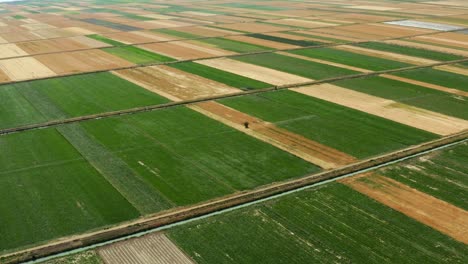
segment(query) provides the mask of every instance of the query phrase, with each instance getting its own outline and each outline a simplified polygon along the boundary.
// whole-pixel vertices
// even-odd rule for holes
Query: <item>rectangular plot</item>
[[[301,176],[318,170],[318,168],[293,156],[235,130],[184,107],[180,107],[117,118],[105,119],[82,123],[91,136],[122,160],[143,179],[155,188],[175,206],[191,204],[242,190],[248,189],[275,181]],[[218,146],[223,146],[222,151]]]
[[[182,60],[186,60],[202,58],[222,56],[234,54],[231,52],[211,47],[206,47],[189,42],[178,41],[176,42],[158,43],[141,45],[140,47],[147,50],[168,56],[174,58]]]
[[[144,64],[158,62],[163,62],[174,61],[174,59],[145,50],[139,48],[134,46],[127,46],[123,47],[116,47],[103,49],[104,51],[117,56],[135,64]]]
[[[211,38],[209,39],[200,40],[200,41],[206,43],[213,45],[216,47],[227,50],[239,53],[244,53],[255,52],[259,51],[270,50],[270,48],[258,45],[246,43],[229,39],[223,38]]]
[[[105,226],[132,219],[139,216],[138,212],[91,166],[80,155],[55,129],[45,129],[1,136],[0,141],[3,150],[0,154],[0,196],[3,202],[0,206],[0,210],[2,217],[0,224],[0,249],[5,250],[10,250],[18,247],[31,246],[32,244]]]
[[[314,99],[291,91],[281,91],[267,94],[238,97],[220,100],[221,103],[238,110],[272,123],[280,127],[358,158],[363,158],[384,153],[435,138],[435,135],[425,132],[384,119],[318,99]]]
[[[413,106],[468,120],[468,114],[466,110],[468,106],[468,102],[459,96],[444,92],[404,82],[380,77],[370,77],[351,80],[347,80],[336,82],[336,85],[375,96],[376,96]],[[414,79],[416,74],[407,73],[397,73],[396,76],[403,76]]]
[[[312,80],[303,77],[287,73],[264,67],[227,58],[223,58],[221,59],[217,59],[205,60],[197,61],[197,63],[229,72],[242,76],[266,83],[270,83],[274,85],[283,85],[308,82]]]
[[[395,73],[395,75],[424,82],[430,83],[450,88],[452,88],[467,92],[468,92],[468,76],[435,69],[431,68],[426,68],[424,69],[420,69]]]
[[[7,58],[23,56],[28,55],[22,48],[14,44],[1,44],[0,47],[0,59]]]
[[[122,67],[126,67],[134,65],[134,64],[98,49],[96,50],[90,50],[73,52],[41,55],[35,56],[35,58],[49,67],[58,75],[65,74],[96,71],[114,69]]]
[[[237,57],[235,59],[240,61],[257,65],[304,77],[317,80],[318,79],[330,78],[340,76],[357,74],[358,72],[333,66],[299,59],[274,53],[268,53],[264,54],[252,55]]]
[[[0,68],[11,80],[18,81],[24,80],[44,77],[48,77],[56,75],[53,71],[43,64],[34,58],[30,57],[24,57],[22,58],[18,58],[2,60],[0,62]]]
[[[155,233],[139,238],[115,244],[99,249],[99,254],[104,261],[110,263],[117,263],[134,264],[145,263],[164,264],[168,263],[187,264],[193,263],[191,259],[184,254],[175,244],[162,233]]]
[[[404,63],[370,56],[349,52],[331,48],[320,48],[318,49],[305,49],[290,51],[291,53],[319,59],[328,60],[326,61],[341,63],[347,65],[358,67],[375,71],[394,69],[407,67],[412,65]]]
[[[266,83],[262,82],[249,78],[211,67],[197,63],[193,62],[186,62],[182,63],[177,63],[168,65],[168,66],[187,72],[221,83],[226,84],[226,85],[244,90],[258,89],[271,87],[271,84]]]
[[[141,30],[141,28],[139,28],[127,25],[121,24],[103,20],[92,18],[86,18],[88,19],[84,19],[80,20],[82,21],[96,25],[110,28],[123,31],[132,31]]]
[[[169,237],[198,263],[317,263],[333,261],[355,263],[378,263],[384,261],[395,263],[424,261],[425,263],[458,262],[462,263],[466,258],[464,245],[377,202],[343,185],[333,183],[315,189],[303,191],[261,204],[175,227],[169,231]]]
[[[10,128],[33,123],[37,123],[43,121],[44,119],[41,115],[21,94],[17,89],[12,86],[2,86],[0,89],[0,101],[2,102],[0,105],[0,129]]]

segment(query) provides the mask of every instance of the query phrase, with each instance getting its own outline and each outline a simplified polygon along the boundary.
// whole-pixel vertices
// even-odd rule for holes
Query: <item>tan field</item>
[[[45,65],[35,59],[31,57],[25,57],[21,58],[9,59],[4,60],[0,60],[0,68],[11,80],[18,81],[39,78],[47,77],[56,75],[55,73]]]
[[[96,50],[91,50],[52,54],[35,56],[36,59],[51,69],[57,74],[59,75],[75,73],[114,69],[122,67],[128,67],[133,65],[133,64],[103,51],[94,49]]]
[[[203,60],[197,61],[197,63],[216,68],[246,77],[256,80],[268,83],[275,85],[286,85],[291,84],[302,83],[312,81],[309,79],[302,77],[263,67],[247,63],[242,62],[227,58],[222,58],[220,59],[215,59]]]
[[[0,59],[7,58],[17,57],[22,56],[28,55],[28,53],[23,49],[21,47],[14,44],[3,44],[1,45],[0,46]]]
[[[187,256],[166,236],[160,232],[142,237],[118,243],[99,249],[98,253],[105,263],[116,264],[140,264],[144,263],[161,264],[173,263],[182,264],[190,264],[194,262]]]
[[[242,35],[243,36],[230,36],[225,38],[229,39],[239,41],[256,45],[259,45],[272,48],[275,49],[285,49],[298,48],[299,46],[283,43],[256,38]]]
[[[171,57],[181,60],[186,60],[203,58],[221,56],[229,55],[234,53],[220,49],[197,45],[190,42],[176,41],[178,42],[169,42],[161,43],[145,44],[140,46],[141,48]]]
[[[448,116],[438,113],[395,102],[395,101],[385,99],[369,95],[329,84],[317,85],[291,89],[291,90],[338,104],[378,116],[440,135],[447,135],[459,132],[468,129],[468,121]]]
[[[236,93],[241,92],[241,90],[212,81],[196,75],[189,74],[167,66],[155,66],[124,70],[117,71],[113,72],[118,76],[137,84],[151,91],[159,94],[171,100],[175,101],[188,100]]]

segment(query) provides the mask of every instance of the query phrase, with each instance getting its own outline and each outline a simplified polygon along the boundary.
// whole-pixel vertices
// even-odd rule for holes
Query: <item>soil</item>
[[[196,61],[198,63],[219,69],[236,74],[253,79],[267,83],[275,85],[284,85],[300,83],[309,82],[313,80],[299,76],[256,65],[242,62],[227,58],[222,58],[220,59],[215,59]]]
[[[107,246],[101,248],[97,251],[99,255],[105,263],[138,264],[144,263],[161,264],[171,263],[184,264],[190,264],[194,262],[187,256],[165,235],[162,233],[155,233],[125,241],[120,242]]]
[[[100,50],[96,49],[94,50],[90,50],[52,54],[34,56],[36,59],[43,63],[55,72],[55,73],[60,75],[65,74],[96,71],[101,70],[105,70],[116,69],[116,68],[133,66],[134,64]]]
[[[391,208],[400,212],[463,243],[468,244],[468,212],[458,207],[412,188],[387,177],[375,175],[365,177],[366,181],[362,181],[352,178],[343,181],[343,183]]]
[[[177,41],[175,42],[171,42],[147,44],[139,46],[140,47],[156,53],[164,55],[181,60],[186,60],[212,57],[229,55],[234,53],[226,51],[220,49],[204,47],[194,44],[190,42]]]
[[[145,67],[115,71],[114,74],[120,77],[132,82],[173,101],[179,101],[196,99],[236,93],[241,92],[241,90],[195,75],[178,70],[167,66],[160,65],[158,66]]]
[[[17,57],[22,56],[28,55],[22,48],[14,44],[3,44],[1,45],[0,46],[0,59],[7,58]]]
[[[55,74],[52,70],[47,67],[37,60],[31,57],[24,57],[22,58],[16,58],[12,59],[0,60],[0,68],[11,80],[15,81],[26,80],[44,77],[54,76]]]
[[[323,84],[290,89],[292,90],[307,95],[318,98],[361,111],[407,125],[441,135],[450,135],[468,129],[468,121],[411,106],[398,103],[394,101],[381,98],[343,88],[329,84]]]

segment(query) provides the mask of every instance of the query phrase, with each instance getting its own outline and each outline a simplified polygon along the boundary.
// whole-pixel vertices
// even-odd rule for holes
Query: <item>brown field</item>
[[[462,75],[468,76],[468,69],[463,68],[449,65],[444,65],[440,66],[437,66],[433,68],[440,70],[454,73]]]
[[[69,31],[64,29],[57,28],[53,28],[51,29],[47,29],[37,30],[32,32],[33,34],[38,36],[42,39],[61,38],[77,36],[78,34],[74,32]]]
[[[191,42],[187,41],[177,41],[175,42],[157,43],[141,45],[140,47],[144,49],[171,57],[181,60],[186,60],[212,57],[230,55],[235,53],[215,48],[197,45]]]
[[[397,10],[400,8],[384,6],[376,5],[352,5],[354,6],[349,6],[345,8],[360,9],[375,11],[386,11]]]
[[[284,85],[300,83],[308,82],[313,80],[306,78],[260,66],[255,65],[234,60],[227,58],[222,58],[220,59],[214,59],[197,61],[197,63],[223,70],[229,72],[246,77],[275,85]]]
[[[461,35],[460,37],[456,38],[455,37],[449,38],[444,38],[443,36],[439,35],[433,35],[429,36],[420,36],[412,38],[411,39],[416,41],[420,41],[427,42],[434,44],[447,45],[452,47],[466,49],[468,50],[468,36],[466,35]]]
[[[331,169],[355,162],[355,158],[339,151],[306,138],[278,127],[273,124],[264,121],[213,101],[194,104],[188,107],[211,118],[221,122],[242,132],[268,143],[325,169]],[[244,122],[249,122],[249,130],[244,127]]]
[[[11,43],[19,42],[24,41],[28,41],[37,40],[41,39],[41,37],[30,32],[26,31],[18,31],[13,34],[11,33],[0,33],[0,37]]]
[[[28,42],[22,42],[17,44],[18,48],[19,47],[31,55],[56,52],[61,52],[78,50],[92,48],[96,48],[107,47],[111,45],[109,45],[89,38],[82,36],[67,38],[60,38],[49,40],[43,40]]]
[[[188,23],[170,20],[149,20],[151,21],[133,22],[130,24],[132,26],[144,29],[155,29],[164,28],[181,27],[190,26],[194,25],[192,23]]]
[[[367,14],[353,13],[346,13],[342,14],[337,14],[331,15],[331,17],[341,19],[343,19],[354,22],[375,22],[386,21],[394,19],[393,17],[376,15]]]
[[[361,111],[407,125],[441,135],[447,135],[463,131],[468,128],[468,121],[448,116],[438,113],[399,103],[394,101],[381,98],[343,88],[329,84],[323,84],[290,89],[292,90],[307,95],[318,98]]]
[[[409,187],[392,179],[378,175],[364,175],[365,181],[358,177],[350,178],[342,181],[343,183],[391,208],[396,210],[416,220],[441,232],[463,243],[468,244],[468,212],[451,204]]]
[[[105,52],[100,50],[95,49],[93,50],[89,50],[54,54],[40,55],[35,56],[35,58],[54,71],[58,75],[75,73],[114,69],[122,67],[128,67],[134,65],[134,64]]]
[[[12,81],[11,80],[6,73],[1,70],[0,71],[0,81],[1,83],[6,82]]]
[[[120,77],[125,79],[163,96],[173,101],[189,100],[194,99],[230,94],[241,92],[241,90],[232,87],[195,75],[184,72],[167,66],[160,65],[158,66],[144,67],[117,71],[113,72]]]
[[[378,35],[383,37],[387,37],[395,38],[404,37],[427,33],[434,32],[433,30],[421,29],[411,28],[399,26],[383,24],[364,24],[360,25],[353,25],[345,26],[341,27],[341,29],[358,33],[363,32],[370,34]]]
[[[22,58],[16,58],[12,59],[0,60],[0,68],[11,80],[18,81],[39,78],[53,76],[56,74],[45,65],[35,59],[31,57],[24,57]]]
[[[166,236],[162,233],[154,233],[156,234],[151,234],[141,237],[117,243],[103,247],[98,250],[98,254],[106,264],[143,264],[141,263],[162,264],[174,263],[181,264],[190,264],[194,262],[183,252]]]

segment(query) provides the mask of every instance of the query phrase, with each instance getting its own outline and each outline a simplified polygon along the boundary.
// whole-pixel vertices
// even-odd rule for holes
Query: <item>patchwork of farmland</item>
[[[362,161],[365,168],[411,147],[416,151],[456,143],[451,147],[373,171],[197,221],[187,223],[150,236],[56,259],[49,263],[233,263],[387,262],[466,263],[467,181],[467,142],[468,120],[468,6],[462,1],[340,1],[227,1],[91,0],[75,1],[31,0],[0,3],[0,263],[16,263],[133,233],[215,211],[285,191],[288,185],[329,174],[335,177]]]

